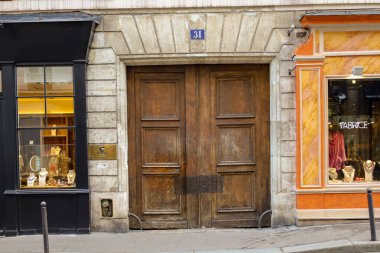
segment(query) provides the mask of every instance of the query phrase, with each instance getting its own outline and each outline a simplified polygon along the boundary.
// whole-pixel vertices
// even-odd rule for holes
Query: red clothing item
[[[336,170],[341,170],[343,166],[343,162],[347,161],[346,160],[345,150],[344,141],[344,137],[342,133],[338,132],[333,132],[335,133],[330,133],[329,138],[329,167],[332,167],[338,169]]]

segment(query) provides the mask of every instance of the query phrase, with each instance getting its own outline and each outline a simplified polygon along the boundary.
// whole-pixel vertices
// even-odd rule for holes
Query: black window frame
[[[3,119],[2,131],[4,139],[3,142],[5,177],[8,179],[4,183],[5,193],[15,194],[14,193],[28,194],[28,192],[40,193],[69,192],[77,191],[84,192],[88,192],[88,164],[87,153],[86,94],[86,87],[85,74],[87,61],[83,60],[69,62],[40,62],[28,63],[0,62],[0,67],[2,70],[3,82],[8,84],[3,86],[3,107],[2,105]],[[17,123],[17,67],[32,67],[34,66],[72,66],[73,70],[74,108],[74,116],[75,142],[76,168],[76,187],[70,188],[51,188],[21,189],[20,184],[18,161],[18,146],[17,131],[20,129],[29,129],[27,128],[18,128]],[[40,127],[36,127],[35,129],[40,129]]]
[[[3,84],[2,79],[3,81],[2,74],[2,69],[0,65],[0,99],[2,97],[3,89]]]
[[[19,152],[19,143],[18,139],[19,135],[18,135],[20,130],[43,130],[54,129],[53,127],[49,127],[47,123],[48,118],[47,113],[47,101],[45,101],[44,106],[44,112],[45,110],[44,119],[44,126],[24,127],[20,127],[17,121],[18,119],[18,98],[34,98],[31,96],[19,96],[18,93],[17,72],[17,68],[22,67],[43,67],[44,85],[44,91],[43,98],[47,98],[51,97],[56,98],[57,96],[51,96],[47,95],[46,84],[46,67],[72,67],[73,91],[73,96],[58,96],[60,97],[69,97],[74,99],[74,106],[76,102],[75,85],[74,78],[74,67],[73,63],[48,63],[36,63],[32,64],[28,63],[18,64],[15,65],[15,75],[16,73],[15,82],[15,90],[16,118],[16,135],[17,149],[17,153],[15,157],[17,164],[18,175],[20,175],[19,167],[19,158],[18,160]],[[66,129],[74,129],[75,149],[75,153],[77,149],[76,146],[77,135],[76,134],[76,112],[74,107],[74,111],[73,125],[64,127]],[[65,189],[67,188],[53,187],[39,188],[35,188],[39,190],[61,189]],[[18,178],[18,189],[23,191],[28,190],[21,187],[20,176]],[[68,189],[74,189],[78,188],[77,183],[75,187],[71,187]],[[75,167],[75,173],[77,170]],[[37,97],[42,97],[41,95]]]

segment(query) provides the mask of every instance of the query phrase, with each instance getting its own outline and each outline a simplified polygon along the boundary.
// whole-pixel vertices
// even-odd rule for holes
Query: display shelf
[[[27,186],[21,186],[21,189],[37,189],[35,190],[42,189],[66,189],[64,188],[69,189],[74,188],[77,186],[75,185],[69,185],[71,186],[63,185],[58,185],[60,186],[56,185],[58,186],[44,186],[46,187],[40,186],[33,186],[35,187]]]

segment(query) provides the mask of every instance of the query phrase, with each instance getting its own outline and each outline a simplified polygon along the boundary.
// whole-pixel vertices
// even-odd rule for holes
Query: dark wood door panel
[[[180,101],[181,93],[181,89],[184,84],[178,85],[178,84],[184,81],[184,76],[180,73],[163,73],[159,74],[159,79],[157,74],[137,73],[135,78],[139,82],[138,86],[140,89],[140,96],[139,96],[141,108],[141,120],[180,120],[181,99]]]
[[[247,125],[217,125],[216,129],[217,141],[216,145],[218,150],[217,155],[217,166],[228,164],[249,164],[253,165],[255,162],[255,124]]]
[[[163,173],[158,174],[144,173],[142,180],[143,202],[143,213],[144,217],[147,215],[165,215],[170,214],[179,215],[184,217],[183,212],[181,205],[181,195],[177,194],[175,188],[176,181],[178,181],[180,176],[179,174],[167,174],[169,173],[161,174]]]
[[[144,168],[154,166],[176,166],[180,167],[182,151],[181,148],[181,135],[179,127],[143,127],[141,135],[142,143],[141,151],[142,155],[142,167]]]
[[[194,65],[190,66],[136,67],[128,70],[129,162],[130,210],[141,217],[145,228],[220,227],[248,227],[257,226],[259,216],[270,207],[269,188],[269,102],[268,65]]]
[[[217,202],[216,204],[218,213],[247,212],[256,212],[255,199],[255,182],[256,180],[254,172],[244,172],[234,173],[228,172],[230,173],[220,173],[223,184],[223,190],[217,193]],[[240,194],[236,194],[237,191]]]
[[[178,190],[178,185],[182,185],[186,175],[185,156],[185,72],[157,72],[156,68],[150,72],[146,72],[141,68],[136,68],[127,73],[131,76],[128,91],[132,93],[134,104],[130,106],[130,116],[134,117],[132,122],[134,126],[130,130],[130,149],[134,149],[134,157],[130,157],[130,172],[129,176],[131,189],[131,212],[135,213],[142,219],[144,228],[187,228],[186,200]]]
[[[228,77],[224,75],[222,76],[215,77],[216,93],[216,117],[219,119],[225,118],[248,117],[253,117],[255,112],[254,111],[254,82],[253,77],[241,76],[234,74]]]
[[[268,72],[266,67],[255,69],[240,69],[225,67],[221,70],[211,66],[208,70],[208,77],[210,104],[210,153],[210,174],[216,174],[222,181],[222,191],[211,195],[211,225],[218,227],[248,227],[255,226],[261,213],[269,206],[269,191],[266,187],[265,182],[269,177],[269,151],[262,142],[269,142],[269,105],[268,101],[269,91],[269,86],[266,81]],[[262,160],[267,161],[265,165]],[[258,132],[264,135],[259,136]]]

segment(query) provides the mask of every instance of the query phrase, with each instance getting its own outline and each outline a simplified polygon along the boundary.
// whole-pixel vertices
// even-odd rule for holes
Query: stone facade
[[[96,29],[89,56],[88,77],[88,131],[90,143],[118,143],[118,161],[90,161],[90,177],[92,220],[94,231],[124,231],[128,226],[128,198],[127,177],[128,173],[127,152],[126,78],[125,69],[133,65],[225,63],[263,63],[270,64],[271,108],[271,176],[272,218],[274,227],[295,224],[295,83],[293,75],[289,76],[288,71],[293,65],[292,59],[294,47],[305,39],[297,38],[294,30],[288,37],[288,30],[292,24],[297,24],[299,12],[289,11],[275,12],[262,9],[253,10],[237,9],[231,10],[216,9],[201,13],[190,11],[161,13],[140,12],[124,14],[108,13],[102,15],[102,22]],[[113,200],[116,215],[112,218],[101,218],[100,203],[101,198],[109,198]],[[189,40],[189,29],[198,29],[206,30],[205,40]],[[98,163],[107,164],[99,169]]]
[[[0,4],[0,13],[81,10],[102,16],[102,23],[97,26],[89,54],[89,63],[87,71],[87,112],[88,140],[90,144],[117,144],[117,160],[89,160],[89,177],[91,196],[91,209],[92,231],[113,231],[120,232],[128,230],[128,157],[126,68],[135,65],[257,63],[270,65],[270,72],[271,186],[272,226],[281,226],[295,224],[295,205],[296,137],[295,83],[294,72],[289,75],[288,71],[293,68],[293,50],[308,37],[296,38],[297,28],[288,36],[288,29],[293,25],[299,27],[299,16],[307,10],[318,9],[339,9],[380,8],[378,1],[352,0],[313,0],[277,0],[260,1],[254,0],[196,0],[174,1],[170,0],[136,1],[106,0],[43,0],[35,1],[13,0],[2,0]],[[101,199],[112,199],[115,213],[111,219],[102,217],[100,203]],[[189,40],[189,29],[206,29],[205,40]]]

